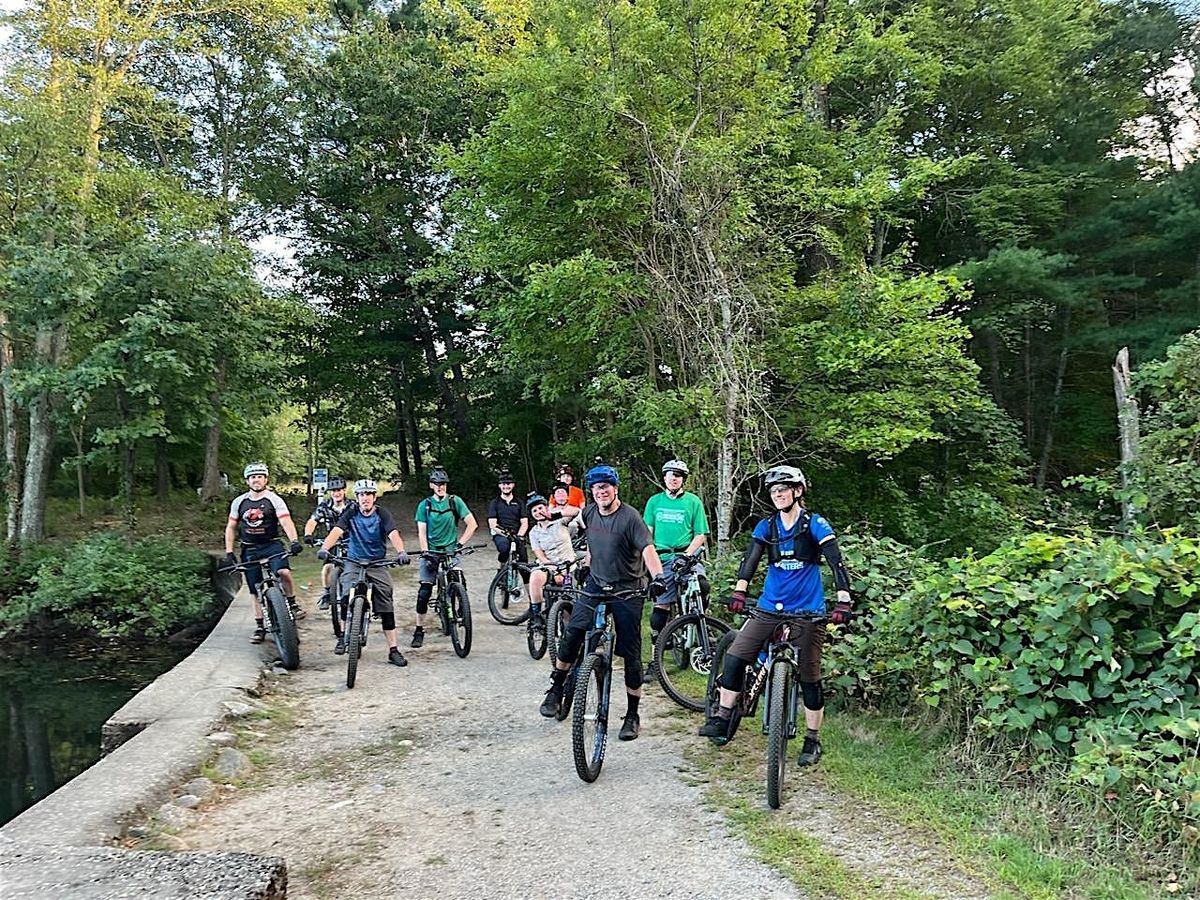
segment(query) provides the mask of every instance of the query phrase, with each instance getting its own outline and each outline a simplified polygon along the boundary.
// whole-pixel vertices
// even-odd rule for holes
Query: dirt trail
[[[643,735],[632,743],[611,742],[600,780],[588,786],[576,776],[571,758],[569,724],[542,718],[536,710],[548,681],[548,661],[533,662],[526,653],[524,629],[499,626],[486,611],[486,588],[494,571],[494,553],[480,551],[465,560],[475,622],[475,642],[469,658],[460,660],[435,628],[421,650],[408,650],[416,583],[414,569],[394,570],[401,645],[411,664],[402,669],[387,665],[383,635],[374,629],[353,690],[344,688],[344,657],[333,656],[328,623],[311,597],[305,602],[311,613],[302,626],[302,669],[278,680],[271,699],[292,714],[263,730],[284,734],[247,786],[205,803],[195,824],[178,836],[194,850],[246,850],[283,856],[289,864],[289,897],[299,899],[366,895],[420,897],[801,897],[793,883],[755,859],[747,845],[729,835],[721,815],[707,807],[681,752],[688,737],[670,703],[653,687],[642,705]],[[830,833],[835,853],[855,845],[865,867],[888,858],[911,866],[913,848],[888,844],[897,837],[884,828],[855,829],[829,801],[815,824]],[[943,879],[927,892],[942,896],[979,896],[972,886]],[[623,714],[625,700],[614,695],[614,712]]]

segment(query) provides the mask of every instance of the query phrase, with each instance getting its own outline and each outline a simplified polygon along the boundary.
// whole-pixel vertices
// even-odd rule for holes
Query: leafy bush
[[[834,683],[867,701],[916,704],[934,708],[969,732],[1025,747],[1034,763],[1068,763],[1073,780],[1102,788],[1110,800],[1129,795],[1153,816],[1165,815],[1179,828],[1193,828],[1200,820],[1200,701],[1196,662],[1200,639],[1200,540],[1174,533],[1101,538],[1085,532],[1068,536],[1035,533],[1007,543],[988,556],[949,559],[934,567],[884,544],[850,558],[862,586],[870,610],[864,627],[830,649]]]
[[[0,634],[11,634],[44,619],[60,619],[68,625],[107,637],[160,637],[210,614],[215,600],[207,582],[208,557],[201,551],[182,547],[169,538],[155,535],[130,544],[120,532],[101,532],[71,545],[49,546],[41,550],[36,569],[22,576],[29,586],[0,607]]]

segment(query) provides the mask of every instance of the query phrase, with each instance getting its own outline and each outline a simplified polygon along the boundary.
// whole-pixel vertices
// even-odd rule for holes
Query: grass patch
[[[1028,898],[1089,898],[1093,900],[1137,900],[1159,896],[1190,896],[1197,886],[1194,874],[1183,884],[1172,873],[1182,871],[1182,861],[1146,860],[1146,846],[1131,846],[1107,828],[1104,812],[1065,791],[1022,773],[1012,773],[998,762],[969,759],[950,736],[900,721],[866,714],[841,712],[827,719],[822,735],[825,751],[819,775],[832,788],[881,808],[900,822],[934,832],[947,846],[978,861],[987,872]]]

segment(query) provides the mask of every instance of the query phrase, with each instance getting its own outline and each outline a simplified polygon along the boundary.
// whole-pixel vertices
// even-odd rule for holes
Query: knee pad
[[[820,711],[824,706],[823,685],[821,681],[813,682],[803,682],[802,680],[801,685],[803,696],[803,704],[805,708],[814,711]]]
[[[573,665],[578,657],[585,633],[584,629],[573,629],[568,627],[565,631],[557,649],[557,655],[559,659]]]
[[[624,664],[624,681],[625,685],[628,690],[637,690],[642,687],[643,677],[643,667],[640,657],[625,657]]]
[[[718,686],[734,691],[739,692],[743,689],[744,683],[745,671],[748,661],[726,652],[723,669]]]
[[[417,614],[423,614],[427,612],[429,603],[433,590],[433,585],[428,583],[420,583],[417,595]]]
[[[650,629],[653,635],[657,635],[669,621],[670,613],[670,608],[664,608],[655,606],[650,617]]]
[[[394,611],[393,612],[380,613],[382,629],[386,631],[396,629],[396,621]]]

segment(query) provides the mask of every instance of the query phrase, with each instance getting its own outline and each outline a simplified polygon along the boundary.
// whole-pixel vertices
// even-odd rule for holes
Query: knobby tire
[[[358,662],[362,651],[361,630],[364,623],[363,606],[366,600],[362,595],[356,592],[349,603],[345,638],[347,662],[346,683],[348,688],[353,688],[355,684]]]
[[[541,660],[547,651],[548,640],[546,619],[541,617],[539,622],[532,617],[526,622],[527,632],[527,644],[530,656],[535,660]]]
[[[272,587],[267,590],[265,599],[269,606],[272,629],[279,658],[284,668],[290,670],[296,670],[300,664],[299,651],[299,643],[296,623],[292,616],[283,592],[277,587]]]
[[[558,658],[557,649],[573,610],[573,601],[565,597],[561,597],[552,603],[546,616],[547,638],[547,644],[552,664],[557,663]]]
[[[607,741],[610,674],[606,659],[600,652],[588,655],[580,668],[575,689],[574,708],[572,723],[572,743],[575,766],[578,776],[587,783],[592,783],[598,778],[603,764]]]
[[[455,652],[460,658],[464,658],[470,653],[472,641],[472,622],[469,601],[465,585],[453,583],[448,585],[446,601],[450,626],[450,636]]]
[[[772,809],[777,809],[781,806],[787,758],[789,696],[790,692],[791,668],[786,662],[776,662],[770,675],[771,680],[768,710],[767,765],[766,797],[768,806]]]
[[[513,566],[506,565],[496,573],[489,587],[488,594],[488,603],[491,614],[498,623],[505,625],[516,625],[525,622],[530,616],[528,589],[520,575],[520,571]],[[515,597],[510,590],[509,583],[514,577],[517,584]]]

